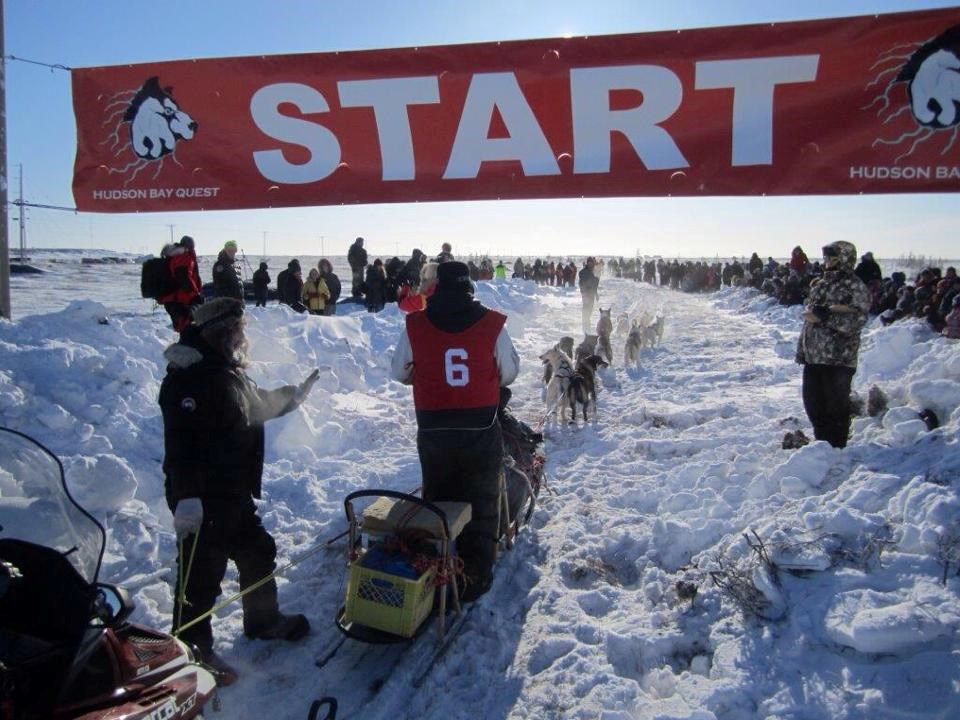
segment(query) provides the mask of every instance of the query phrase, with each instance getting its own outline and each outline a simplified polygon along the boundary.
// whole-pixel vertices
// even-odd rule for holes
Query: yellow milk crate
[[[412,637],[431,611],[434,599],[434,589],[433,581],[435,570],[432,566],[416,579],[363,566],[368,553],[351,563],[350,567],[344,618],[345,623],[355,622],[361,625],[403,637]]]

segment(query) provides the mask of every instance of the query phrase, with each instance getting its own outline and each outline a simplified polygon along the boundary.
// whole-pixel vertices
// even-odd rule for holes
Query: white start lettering
[[[683,169],[690,164],[664,124],[681,107],[684,96],[683,82],[672,70],[658,65],[575,68],[569,72],[574,174],[609,173],[611,162],[611,136],[617,132],[627,138],[641,163],[649,170]],[[525,176],[560,175],[557,157],[513,72],[477,73],[471,78],[443,176],[445,180],[476,179],[484,162],[519,161]],[[730,130],[732,139],[731,166],[771,165],[773,161],[775,90],[785,84],[813,82],[818,72],[819,54],[697,62],[695,68],[694,91],[730,90],[733,96]],[[307,162],[292,164],[280,149],[259,149],[252,154],[255,165],[265,178],[276,183],[305,184],[327,179],[341,165],[342,151],[336,134],[316,120],[280,112],[281,105],[294,105],[303,116],[333,112],[321,91],[303,83],[277,83],[263,87],[254,94],[249,107],[253,121],[268,138],[305,148],[310,153]],[[416,179],[415,145],[409,118],[409,107],[442,103],[437,75],[338,82],[337,90],[339,105],[344,108],[371,108],[375,120],[384,182]],[[644,99],[634,108],[613,110],[610,101],[612,91],[638,91]],[[496,112],[507,129],[507,137],[489,138],[489,127]]]

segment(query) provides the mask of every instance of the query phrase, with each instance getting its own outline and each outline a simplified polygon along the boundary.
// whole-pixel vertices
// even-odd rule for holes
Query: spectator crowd
[[[796,246],[789,259],[781,263],[769,256],[765,262],[754,252],[745,263],[736,258],[728,262],[717,262],[666,260],[613,259],[609,263],[612,275],[688,292],[709,292],[732,286],[751,287],[772,297],[783,305],[799,305],[805,302],[814,281],[823,276],[824,268],[819,260],[811,262],[801,246]],[[869,291],[871,316],[879,316],[885,325],[907,317],[923,318],[934,332],[960,340],[960,284],[955,267],[930,266],[919,271],[909,282],[906,273],[897,271],[884,278],[881,267],[870,251],[861,256],[854,272]]]
[[[610,275],[690,293],[712,292],[725,287],[750,287],[774,298],[782,305],[802,305],[808,298],[812,284],[825,273],[820,259],[811,261],[801,246],[796,246],[786,261],[764,260],[755,252],[742,262],[738,257],[726,262],[630,258],[585,259],[579,268],[574,260],[515,259],[510,277],[556,287],[581,287],[586,276],[591,284],[608,270]],[[432,258],[416,247],[407,260],[396,257],[370,260],[362,237],[357,237],[346,255],[351,271],[350,296],[342,299],[342,282],[326,257],[305,273],[298,259],[294,259],[277,275],[275,297],[282,304],[316,315],[335,315],[338,302],[352,302],[364,305],[369,312],[378,312],[390,303],[398,303],[405,312],[424,307],[436,281],[438,264],[455,260],[450,243],[443,243],[437,256]],[[861,255],[854,273],[868,289],[871,315],[888,324],[910,317],[922,318],[935,332],[960,340],[960,284],[955,267],[925,267],[910,280],[902,270],[885,277],[871,251]],[[163,249],[174,278],[173,290],[160,300],[170,314],[175,328],[184,324],[192,306],[202,301],[192,237],[184,236],[182,242]],[[237,260],[237,242],[227,241],[214,263],[212,284],[204,287],[204,294],[242,299],[248,294]],[[471,282],[508,278],[508,270],[502,260],[494,264],[489,256],[465,261]],[[251,291],[257,306],[266,306],[271,279],[266,261],[253,274]],[[585,277],[584,273],[589,260],[595,261]],[[597,296],[593,286],[586,295]]]

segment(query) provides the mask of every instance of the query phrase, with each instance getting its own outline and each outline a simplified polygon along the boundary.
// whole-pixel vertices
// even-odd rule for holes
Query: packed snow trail
[[[409,649],[366,648],[349,641],[322,670],[313,663],[338,638],[333,619],[344,598],[344,541],[293,568],[279,583],[283,608],[308,615],[314,630],[304,642],[292,645],[245,640],[238,606],[225,610],[213,621],[218,651],[242,673],[240,682],[222,692],[226,718],[304,718],[312,700],[331,694],[341,701],[341,718],[720,718],[942,718],[960,716],[960,605],[955,563],[943,586],[943,551],[960,545],[960,355],[955,344],[933,335],[921,322],[905,321],[885,329],[873,320],[866,330],[855,390],[877,382],[890,398],[890,410],[881,417],[855,419],[851,446],[841,452],[819,442],[793,452],[779,449],[785,431],[808,426],[800,403],[799,368],[792,361],[800,313],[745,290],[693,296],[604,277],[599,306],[635,316],[662,308],[667,323],[661,347],[644,351],[640,370],[622,368],[623,337],[614,336],[615,367],[601,372],[596,423],[546,427],[550,492],[543,492],[532,523],[499,562],[493,588],[479,602],[455,642],[416,691],[401,658],[432,641],[432,631]],[[63,458],[70,487],[109,529],[103,579],[130,587],[139,606],[133,619],[167,629],[172,607],[174,540],[161,486],[162,426],[155,398],[164,373],[163,348],[173,339],[165,313],[131,301],[122,311],[82,299],[59,311],[0,323],[0,423],[32,434]],[[262,517],[278,543],[280,564],[346,528],[342,497],[363,487],[408,490],[420,482],[410,389],[389,380],[389,357],[403,320],[394,306],[375,316],[355,311],[333,318],[304,317],[277,306],[248,312],[252,375],[264,388],[300,381],[314,367],[322,368],[317,387],[298,411],[268,424]],[[532,425],[544,415],[538,355],[566,334],[581,340],[579,292],[508,281],[478,284],[480,300],[510,315],[508,327],[524,361],[511,407]],[[709,573],[739,568],[763,614],[777,620],[760,620],[713,586]],[[761,572],[742,534],[755,530],[777,567],[773,578]],[[35,292],[72,293],[67,270],[44,278]],[[136,296],[136,276],[120,266],[112,292]],[[935,408],[943,427],[928,433],[915,411]],[[10,478],[0,477],[0,509],[19,492]],[[223,592],[238,590],[232,569]]]
[[[615,368],[603,372],[599,419],[585,427],[547,426],[551,487],[559,496],[544,495],[532,530],[498,568],[497,581],[481,603],[486,612],[458,641],[458,647],[430,677],[423,691],[408,698],[404,713],[396,705],[383,717],[490,717],[535,718],[771,716],[837,717],[839,696],[861,708],[922,715],[931,708],[908,692],[875,692],[870,671],[847,659],[851,650],[824,637],[809,637],[838,588],[832,583],[786,577],[783,592],[814,609],[766,632],[724,602],[689,561],[699,553],[729,544],[736,558],[741,533],[752,527],[769,536],[779,514],[789,522],[813,508],[805,497],[792,497],[759,471],[780,466],[790,455],[779,447],[784,432],[802,425],[798,367],[792,364],[793,337],[751,315],[716,310],[703,296],[689,296],[633,283],[609,281],[614,315],[663,309],[668,319],[663,345],[643,353],[642,369],[622,368],[622,337],[614,338]],[[579,297],[574,293],[546,290],[547,298],[516,343],[524,359],[533,361],[515,388],[516,410],[531,420],[542,413],[537,355],[567,333],[579,339]],[[796,465],[800,476],[809,464],[824,490],[838,487],[865,453],[860,448],[844,453],[817,444]],[[920,584],[947,608],[946,622],[931,620],[931,635],[945,638],[958,621],[956,599],[928,582]],[[693,604],[677,597],[675,582],[689,578],[703,591]],[[863,535],[855,520],[832,527],[855,545]],[[953,670],[958,666],[948,641],[932,649]],[[914,681],[931,658],[924,657],[902,664]],[[950,689],[949,672],[937,672],[929,688]],[[801,678],[775,669],[783,661],[804,668]],[[940,699],[937,712],[958,705],[955,691]],[[907,636],[914,620],[903,617]]]
[[[691,526],[658,522],[660,503],[670,502],[672,512],[697,511],[705,505],[728,506],[723,493],[738,493],[717,479],[714,487],[697,485],[710,468],[741,454],[776,456],[782,431],[780,420],[801,412],[796,372],[786,372],[771,343],[757,345],[770,332],[754,316],[731,316],[710,307],[702,296],[688,296],[646,285],[606,280],[602,287],[608,291],[615,319],[624,311],[632,317],[661,309],[667,320],[662,345],[642,352],[642,368],[623,368],[623,336],[613,337],[614,367],[601,371],[598,420],[583,428],[547,423],[549,484],[558,496],[543,495],[535,523],[536,555],[521,561],[523,574],[538,579],[526,595],[500,587],[517,570],[501,568],[488,603],[496,609],[490,624],[501,625],[499,614],[526,616],[518,637],[507,640],[492,628],[480,648],[463,648],[470,659],[464,668],[453,668],[449,679],[437,674],[436,687],[422,698],[466,697],[471,707],[485,707],[489,717],[596,717],[599,711],[639,710],[638,683],[647,671],[633,656],[643,648],[646,631],[625,633],[617,627],[621,620],[644,627],[651,610],[638,573],[648,563],[672,571],[689,562],[691,554],[717,543],[727,530],[720,518]],[[538,354],[567,334],[580,340],[579,294],[554,290],[516,344],[525,362],[525,373],[514,390],[516,411],[530,419],[543,415]],[[707,656],[708,639],[685,636],[661,639],[655,662],[676,654]],[[503,680],[488,688],[476,686],[474,662],[505,669]],[[405,717],[423,717],[430,708],[414,701]],[[650,637],[664,636],[663,630],[651,625]],[[656,706],[663,710],[672,703],[657,699]],[[453,654],[448,663],[456,666],[461,654]]]

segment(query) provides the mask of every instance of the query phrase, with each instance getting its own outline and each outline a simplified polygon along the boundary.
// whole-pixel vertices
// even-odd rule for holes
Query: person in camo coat
[[[796,361],[804,366],[802,387],[803,401],[817,440],[825,440],[835,447],[846,447],[850,426],[850,412],[849,397],[852,380],[856,370],[861,331],[867,320],[871,299],[867,288],[854,272],[857,256],[856,247],[849,242],[838,241],[823,247],[825,273],[811,284],[803,315],[804,323],[798,344]]]

